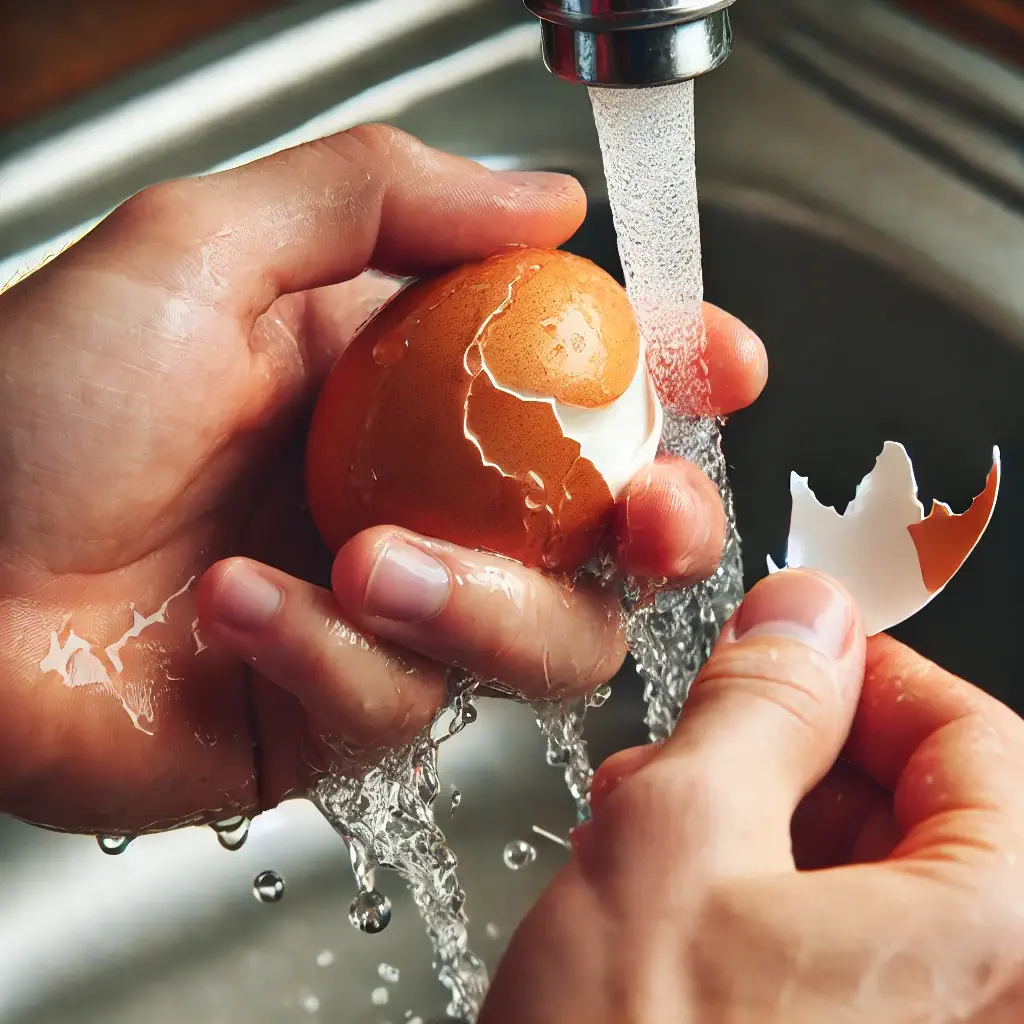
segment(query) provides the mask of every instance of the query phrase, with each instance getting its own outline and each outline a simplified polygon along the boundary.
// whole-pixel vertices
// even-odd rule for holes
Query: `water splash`
[[[439,747],[477,717],[472,701],[477,682],[463,673],[450,674],[447,719],[442,714],[407,747],[391,753],[359,779],[340,773],[329,773],[318,780],[310,796],[346,842],[359,891],[350,915],[355,925],[365,931],[382,931],[390,919],[390,905],[375,886],[379,868],[396,871],[409,887],[432,944],[439,980],[449,993],[448,1016],[473,1020],[479,1012],[488,982],[486,966],[468,947],[467,919],[464,910],[465,894],[456,875],[457,860],[435,820],[433,806],[440,791],[437,763]],[[440,728],[440,738],[434,738],[435,728]]]
[[[258,901],[264,904],[271,904],[279,902],[283,898],[285,891],[285,881],[276,871],[268,870],[262,872],[256,876],[253,882],[253,894]]]
[[[709,580],[690,589],[660,592],[652,601],[642,601],[638,584],[626,585],[627,636],[645,688],[646,722],[652,741],[670,735],[695,676],[707,658],[725,620],[733,613],[743,595],[741,552],[717,419],[709,415],[707,369],[704,359],[703,287],[696,177],[693,82],[651,89],[633,90],[592,89],[591,94],[626,287],[637,313],[651,371],[666,410],[662,450],[695,462],[720,490],[727,515],[727,540],[720,568]]]
[[[513,840],[506,845],[503,851],[503,860],[506,867],[511,870],[518,871],[534,863],[537,858],[537,851],[535,847],[523,840]]]
[[[244,816],[234,816],[211,824],[210,828],[215,832],[218,842],[224,849],[233,852],[242,848],[248,838],[251,820]]]
[[[112,855],[119,855],[126,851],[133,840],[133,836],[100,834],[96,836],[99,847],[105,854]]]
[[[385,962],[378,964],[377,972],[380,979],[389,984],[397,984],[400,980],[400,972],[399,968]]]

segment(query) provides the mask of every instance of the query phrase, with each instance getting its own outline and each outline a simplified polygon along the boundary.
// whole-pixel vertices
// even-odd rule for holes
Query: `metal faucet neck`
[[[722,64],[732,50],[732,32],[728,9],[734,0],[523,0],[528,8],[541,20],[544,62],[550,71],[561,78],[591,86],[630,88],[663,85],[699,77]]]

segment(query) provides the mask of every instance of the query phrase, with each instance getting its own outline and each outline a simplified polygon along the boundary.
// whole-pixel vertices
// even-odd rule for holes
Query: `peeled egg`
[[[663,413],[648,375],[634,311],[621,285],[590,261],[559,251],[510,246],[486,259],[407,286],[378,311],[339,358],[324,385],[314,413],[307,444],[307,497],[316,526],[333,551],[370,525],[393,525],[469,547],[501,553],[529,565],[565,573],[581,566],[601,550],[617,497],[635,473],[654,460],[660,437]]]

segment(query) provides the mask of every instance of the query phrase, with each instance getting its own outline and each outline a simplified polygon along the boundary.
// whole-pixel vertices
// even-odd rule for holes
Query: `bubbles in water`
[[[654,601],[638,603],[639,588],[633,581],[625,587],[628,640],[645,686],[646,722],[653,741],[670,736],[696,673],[705,662],[723,624],[741,600],[743,592],[741,552],[717,420],[707,416],[708,385],[703,353],[705,341],[699,217],[696,180],[693,82],[638,90],[591,89],[591,95],[626,286],[637,315],[651,373],[666,408],[662,449],[696,463],[719,488],[727,515],[727,538],[720,568],[709,580],[690,589],[659,593]]]
[[[268,870],[262,872],[256,876],[253,882],[253,892],[256,899],[263,904],[270,904],[279,902],[283,897],[285,890],[285,881],[276,871]]]
[[[456,788],[453,788],[451,794],[451,811],[453,812],[460,806],[462,799],[462,794],[460,790]]]
[[[377,934],[383,931],[391,921],[392,911],[391,903],[387,896],[375,889],[360,891],[351,904],[349,911],[349,919],[353,926],[367,934]]]
[[[334,952],[328,949],[326,949],[319,952],[316,957],[317,966],[324,968],[328,967],[334,964],[336,958]]]
[[[216,834],[219,843],[225,850],[236,851],[242,848],[248,838],[250,825],[250,820],[244,816],[235,816],[214,823],[210,826]]]
[[[387,983],[392,984],[398,983],[400,979],[400,971],[397,967],[383,962],[378,965],[378,976]]]
[[[370,995],[371,1003],[376,1006],[383,1006],[388,1004],[390,997],[390,993],[386,987],[381,986],[372,990]]]
[[[503,852],[503,859],[506,866],[511,870],[519,870],[532,864],[537,859],[537,851],[532,845],[523,840],[513,840],[506,845]]]
[[[451,1018],[476,1019],[489,981],[485,964],[469,948],[465,896],[457,875],[457,860],[436,822],[433,808],[440,790],[437,761],[439,747],[464,728],[473,717],[472,702],[478,679],[455,669],[448,674],[448,706],[405,748],[387,753],[372,769],[356,777],[337,772],[322,776],[309,794],[348,846],[353,873],[361,894],[375,891],[374,878],[378,868],[394,870],[406,881],[434,951],[434,965],[439,981],[450,993],[446,1011]],[[368,905],[368,896],[360,895],[354,902],[349,916],[355,926],[376,932],[385,927],[391,916],[390,903]]]
[[[101,834],[96,836],[97,842],[100,848],[105,854],[112,855],[118,855],[124,852],[133,840],[132,836],[109,835]]]

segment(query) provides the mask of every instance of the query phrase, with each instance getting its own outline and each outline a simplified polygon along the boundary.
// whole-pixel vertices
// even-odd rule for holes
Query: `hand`
[[[549,677],[552,687],[593,687],[613,675],[623,657],[623,638],[606,596],[582,587],[571,593],[514,565],[389,529],[356,536],[332,564],[303,507],[302,454],[308,413],[326,372],[362,322],[397,286],[378,272],[413,276],[484,256],[504,243],[556,246],[572,235],[585,214],[585,198],[576,181],[559,175],[499,174],[428,148],[388,127],[362,127],[222,174],[156,186],[129,200],[75,246],[0,297],[0,809],[35,822],[76,831],[129,832],[256,812],[298,792],[342,749],[379,747],[406,741],[429,720],[443,697],[443,663],[454,661],[538,695]],[[722,544],[722,510],[711,484],[690,465],[664,463],[651,470],[630,497],[629,531],[620,540],[628,566],[687,578],[712,571]],[[728,316],[709,310],[712,390],[723,412],[753,401],[765,379],[765,356],[758,340]],[[452,591],[438,561],[470,584]]]
[[[577,832],[573,857],[515,934],[489,994],[481,1022],[698,1022],[706,1024],[913,1024],[960,1021],[975,1024],[1008,1024],[1024,1019],[1024,721],[998,702],[885,636],[865,642],[859,619],[844,591],[823,576],[790,570],[758,583],[729,624],[695,686],[675,734],[663,745],[619,753],[595,776],[593,820]]]

